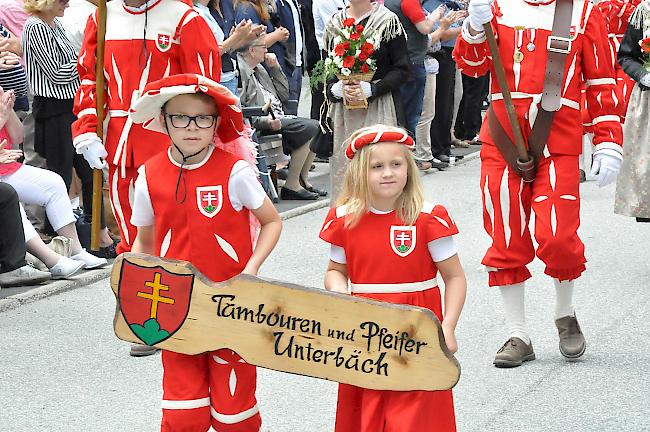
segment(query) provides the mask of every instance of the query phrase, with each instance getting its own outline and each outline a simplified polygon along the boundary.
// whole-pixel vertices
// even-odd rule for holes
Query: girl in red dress
[[[325,278],[325,289],[378,300],[429,308],[441,321],[446,344],[452,353],[457,350],[455,330],[466,296],[466,280],[458,255],[454,237],[458,230],[452,218],[443,206],[425,202],[417,167],[411,154],[414,142],[403,129],[378,125],[359,130],[348,139],[346,155],[350,162],[345,179],[344,188],[337,207],[330,209],[319,237],[331,244],[330,260]],[[337,406],[336,432],[375,432],[456,431],[452,391],[376,391],[340,383]],[[445,283],[444,314],[436,277],[439,271]]]

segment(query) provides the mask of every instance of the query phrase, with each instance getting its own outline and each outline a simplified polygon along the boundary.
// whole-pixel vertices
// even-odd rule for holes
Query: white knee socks
[[[560,281],[557,279],[553,279],[556,292],[555,320],[567,316],[574,316],[575,312],[573,304],[574,281]]]
[[[517,337],[524,341],[527,345],[531,342],[525,324],[525,284],[523,283],[508,285],[499,287],[504,306],[506,323],[511,337]]]

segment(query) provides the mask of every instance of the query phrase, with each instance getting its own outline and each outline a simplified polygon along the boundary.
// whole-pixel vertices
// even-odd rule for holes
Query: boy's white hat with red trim
[[[363,147],[372,144],[383,142],[402,143],[410,150],[414,149],[415,144],[414,140],[410,137],[406,131],[398,128],[392,128],[390,129],[384,129],[370,130],[356,137],[348,143],[346,150],[346,155],[347,159],[352,160],[357,152]]]
[[[180,74],[170,76],[147,84],[139,98],[133,102],[129,112],[130,117],[134,123],[142,123],[144,128],[161,132],[166,132],[160,121],[160,116],[163,105],[177,95],[203,93],[213,98],[217,106],[219,115],[216,132],[220,140],[225,143],[244,135],[245,128],[241,110],[237,105],[237,99],[227,88],[208,78],[197,74]]]

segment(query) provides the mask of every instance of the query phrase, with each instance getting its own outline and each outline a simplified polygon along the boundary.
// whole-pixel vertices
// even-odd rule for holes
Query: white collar
[[[204,158],[200,161],[196,163],[192,164],[186,164],[181,167],[187,170],[192,170],[197,169],[206,164],[214,150],[214,146],[210,143],[209,149]],[[171,163],[176,166],[180,168],[181,164],[174,160],[171,153],[172,149],[171,145],[168,149],[168,157]]]

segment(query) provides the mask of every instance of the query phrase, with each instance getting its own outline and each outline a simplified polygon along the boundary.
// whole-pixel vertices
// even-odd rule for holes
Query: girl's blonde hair
[[[43,11],[52,7],[56,0],[24,0],[24,10],[31,14]]]
[[[337,201],[337,205],[346,205],[346,215],[345,227],[350,228],[355,226],[363,215],[370,210],[371,199],[368,179],[371,163],[371,156],[376,144],[371,144],[363,147],[358,151],[350,162],[345,174],[343,189]],[[424,195],[418,169],[411,152],[406,146],[402,146],[407,166],[407,183],[395,203],[395,210],[398,218],[408,225],[414,225],[423,207]],[[359,129],[353,133],[343,144],[343,150],[357,137],[363,134],[371,132],[404,131],[399,128],[379,124]]]

